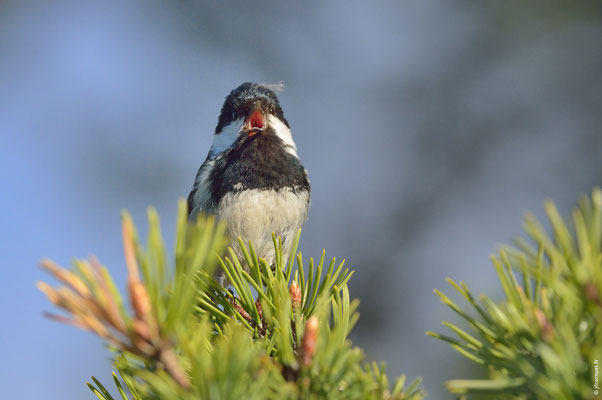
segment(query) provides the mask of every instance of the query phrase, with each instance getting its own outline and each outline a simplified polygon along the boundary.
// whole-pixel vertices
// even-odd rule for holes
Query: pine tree
[[[324,251],[316,264],[310,257],[307,267],[297,249],[300,231],[296,235],[290,257],[283,254],[281,241],[275,237],[276,261],[273,267],[256,256],[252,243],[238,242],[245,260],[239,260],[232,248],[225,249],[224,225],[209,217],[201,217],[194,223],[187,222],[186,202],[180,201],[174,262],[171,268],[160,230],[158,216],[154,209],[148,210],[149,230],[146,248],[141,245],[130,216],[125,212],[122,217],[123,245],[128,272],[127,292],[131,313],[126,307],[107,270],[94,258],[76,261],[73,270],[64,269],[46,259],[41,265],[63,284],[56,289],[41,281],[38,285],[52,303],[67,312],[69,316],[47,314],[50,318],[94,332],[108,342],[114,354],[114,382],[121,399],[422,399],[425,395],[417,380],[406,388],[404,375],[390,385],[383,364],[367,363],[361,350],[350,343],[348,334],[358,320],[357,301],[351,301],[347,284],[353,273],[333,259],[327,264]],[[99,399],[114,399],[103,384],[93,377],[88,386]],[[225,290],[213,278],[217,266],[223,268],[234,290]]]
[[[252,243],[238,242],[244,259],[239,261],[233,248],[226,249],[225,226],[206,216],[188,224],[186,203],[180,202],[174,260],[171,268],[155,210],[148,209],[149,230],[146,248],[141,245],[129,214],[123,213],[123,245],[128,272],[127,291],[129,307],[125,305],[108,272],[95,258],[75,261],[73,270],[64,269],[45,259],[41,265],[63,284],[56,289],[42,282],[37,284],[53,304],[67,312],[68,316],[48,314],[50,318],[94,332],[106,340],[114,354],[114,383],[121,399],[421,399],[426,397],[418,379],[406,387],[404,375],[390,385],[383,364],[367,363],[360,349],[353,347],[347,336],[357,321],[357,300],[352,301],[346,284],[354,273],[333,259],[327,264],[324,251],[316,264],[311,257],[306,265],[297,248],[300,232],[296,235],[290,256],[283,254],[281,242],[275,236],[276,265],[270,266],[256,256]],[[446,342],[465,357],[487,369],[488,379],[447,381],[447,389],[461,398],[566,400],[599,398],[597,373],[602,352],[602,191],[595,188],[591,197],[582,197],[570,221],[563,221],[551,200],[545,204],[552,232],[551,237],[531,213],[523,224],[531,241],[518,237],[512,246],[504,246],[492,260],[506,298],[497,303],[482,294],[478,301],[464,282],[447,281],[467,302],[471,311],[465,310],[437,289],[441,301],[464,319],[467,329],[444,321],[455,337],[431,332],[426,333]],[[94,376],[88,386],[100,400],[114,399],[107,389]],[[212,278],[215,267],[223,268],[234,290],[226,290]]]
[[[468,302],[473,316],[441,292],[435,291],[444,303],[468,323],[469,332],[447,322],[442,323],[457,336],[451,337],[431,332],[427,333],[449,343],[453,348],[472,361],[486,368],[490,378],[479,380],[454,380],[446,383],[447,389],[466,398],[567,400],[600,398],[597,377],[598,362],[602,357],[602,191],[596,188],[591,197],[583,196],[569,221],[564,222],[552,201],[546,201],[546,211],[553,234],[549,235],[533,214],[527,214],[523,227],[531,240],[515,239],[514,246],[503,246],[497,256],[491,257],[506,298],[497,304],[484,294],[477,301],[465,284],[448,279],[449,284]]]

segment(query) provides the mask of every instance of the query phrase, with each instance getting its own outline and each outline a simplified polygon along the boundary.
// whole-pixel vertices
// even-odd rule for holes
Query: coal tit
[[[252,242],[258,257],[265,259],[270,266],[276,261],[271,232],[282,238],[284,257],[288,256],[295,233],[306,222],[310,201],[310,185],[307,172],[302,164],[292,137],[289,124],[284,115],[275,92],[277,85],[265,85],[246,82],[230,92],[223,104],[209,154],[197,173],[193,188],[188,198],[189,221],[200,213],[213,214],[220,220],[225,220],[230,243],[240,260],[244,260],[238,246],[238,238]],[[224,283],[224,273],[220,270],[217,275],[219,281]]]

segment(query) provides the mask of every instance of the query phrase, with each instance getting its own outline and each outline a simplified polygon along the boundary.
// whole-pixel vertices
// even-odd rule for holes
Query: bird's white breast
[[[309,194],[305,191],[294,192],[291,188],[282,188],[278,190],[270,189],[251,189],[228,193],[221,200],[217,206],[215,212],[218,218],[227,221],[227,231],[234,244],[240,236],[246,243],[251,240],[258,256],[264,258],[271,264],[274,260],[274,250],[271,236],[272,232],[284,239],[283,251],[287,257],[294,234],[304,223],[307,217],[309,202]]]

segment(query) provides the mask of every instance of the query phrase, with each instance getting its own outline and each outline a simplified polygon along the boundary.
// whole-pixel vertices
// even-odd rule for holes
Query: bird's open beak
[[[255,134],[259,133],[264,130],[265,124],[265,117],[260,109],[256,108],[247,118],[244,125],[243,130],[248,133],[248,137],[254,136]]]

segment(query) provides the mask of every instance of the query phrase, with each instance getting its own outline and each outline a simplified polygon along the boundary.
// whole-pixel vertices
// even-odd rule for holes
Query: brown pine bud
[[[147,324],[143,321],[139,319],[134,319],[132,325],[135,333],[137,337],[138,337],[149,342],[150,342],[150,331]]]
[[[602,302],[596,286],[593,283],[589,283],[585,285],[584,289],[586,297],[593,302],[599,305],[602,305]]]
[[[151,306],[145,286],[139,281],[129,279],[128,286],[131,302],[136,315],[140,320],[145,320],[151,310]]]
[[[318,332],[319,326],[318,320],[316,316],[312,316],[305,324],[305,330],[302,345],[303,364],[307,366],[311,364],[316,348],[318,336]]]
[[[252,317],[246,312],[242,306],[238,304],[235,300],[230,300],[230,302],[233,306],[243,318],[249,321],[252,320]]]
[[[45,269],[51,273],[59,280],[64,283],[68,285],[76,292],[82,297],[86,298],[90,296],[90,291],[82,279],[72,272],[62,268],[52,261],[48,259],[41,260],[41,266]]]
[[[544,313],[544,312],[537,308],[534,311],[535,319],[536,317],[537,324],[542,334],[543,340],[547,342],[554,336],[554,328],[551,322],[547,318]]]
[[[255,302],[255,305],[257,309],[259,316],[260,320],[264,321],[263,320],[263,315],[261,303],[259,298],[257,298]]]
[[[159,358],[165,369],[169,374],[179,385],[185,389],[190,389],[191,385],[190,379],[188,375],[181,365],[175,352],[171,348],[167,348],[162,350],[159,356]]]
[[[291,298],[293,309],[298,309],[301,305],[302,294],[300,289],[298,285],[295,281],[293,281],[289,289],[289,291]]]

